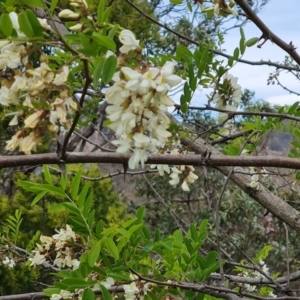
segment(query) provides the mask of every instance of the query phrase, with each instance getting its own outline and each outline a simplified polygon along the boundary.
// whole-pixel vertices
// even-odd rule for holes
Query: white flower
[[[41,110],[37,111],[26,118],[24,122],[25,128],[35,128],[45,111],[44,110]]]
[[[10,151],[14,151],[19,145],[21,140],[22,139],[18,137],[18,131],[10,140],[6,141],[6,150]]]
[[[119,41],[124,45],[119,49],[121,53],[127,53],[131,50],[135,50],[138,46],[139,48],[139,40],[136,40],[134,34],[129,30],[125,30],[127,29],[123,30],[122,30],[119,36]]]
[[[52,294],[50,298],[50,300],[59,300],[63,297],[59,294]]]
[[[2,261],[3,264],[8,266],[10,268],[14,268],[15,264],[15,261],[14,260],[7,257],[4,258],[6,259]]]
[[[128,165],[130,169],[134,169],[138,168],[140,162],[143,169],[146,161],[148,157],[147,153],[145,149],[136,149],[135,148],[134,153],[130,158],[128,162]]]
[[[80,265],[80,261],[76,259],[72,259],[72,264],[73,270],[77,270],[78,269]]]
[[[14,126],[18,125],[18,113],[16,113],[11,121],[9,122],[9,126]]]
[[[34,135],[34,133],[31,133],[31,134],[21,139],[19,145],[19,149],[22,153],[23,152],[28,155],[29,153],[30,155],[32,151],[36,151],[36,141]]]
[[[43,19],[38,17],[38,20],[40,24],[43,28],[43,29],[47,30],[51,30],[51,26],[48,24],[46,19],[44,17]]]
[[[220,81],[216,87],[215,88],[214,87],[215,91],[211,93],[215,95],[214,96],[212,100],[212,102],[216,104],[216,108],[229,110],[234,111],[238,108],[237,107],[241,100],[241,94],[242,96],[241,87],[237,83],[238,78],[232,76],[227,73],[223,76],[223,82]]]
[[[52,237],[41,235],[40,237],[40,241],[43,243],[43,247],[47,250],[50,250],[50,247],[53,245],[54,241]]]
[[[110,289],[114,284],[114,279],[112,277],[108,277],[105,281],[100,282],[100,284],[104,286],[105,288]]]
[[[69,26],[69,30],[76,32],[78,32],[82,31],[83,25],[82,23],[77,23],[77,24],[70,27]]]
[[[66,290],[61,290],[60,293],[62,299],[72,299],[74,294],[75,293],[72,293]]]
[[[74,19],[78,19],[80,16],[80,14],[76,13],[73,11],[69,9],[65,9],[63,10],[58,14],[59,18]]]
[[[138,287],[137,287],[135,282],[130,283],[132,284],[127,285],[123,285],[124,291],[124,293],[125,299],[130,300],[128,299],[132,300],[137,298],[134,296],[140,292],[140,291]]]
[[[58,86],[66,83],[69,73],[69,68],[68,66],[64,66],[60,73],[58,74],[56,74],[54,81],[53,79],[53,84],[58,85]]]
[[[22,65],[22,63],[20,53],[11,51],[9,50],[4,50],[0,55],[0,69],[2,69],[7,66],[9,68],[14,69],[21,65]]]
[[[170,174],[170,167],[167,165],[157,165],[151,164],[150,167],[151,169],[156,168],[157,168],[158,171],[160,176],[163,176],[165,171],[168,174]]]
[[[245,284],[244,285],[248,292],[252,292],[256,290],[256,286],[255,285]]]
[[[44,255],[41,254],[37,251],[35,251],[36,253],[34,257],[33,258],[29,258],[29,262],[30,260],[31,262],[30,266],[36,267],[35,266],[43,264],[46,260],[44,256]]]
[[[190,190],[188,185],[186,181],[184,180],[181,186],[183,191],[189,192]]]
[[[20,28],[18,20],[18,15],[14,12],[10,12],[9,14],[10,20],[11,18],[13,28],[15,29],[17,33],[19,38],[26,38],[26,36],[22,31],[21,33]]]
[[[170,89],[172,87],[178,84],[182,81],[182,78],[178,76],[173,74],[174,73],[174,69],[175,63],[173,62],[167,61],[161,70],[161,74],[157,77],[155,81],[157,85],[156,91],[160,93],[166,94]]]
[[[75,232],[71,229],[70,225],[67,224],[66,226],[66,230],[64,229],[63,228],[58,231],[58,234],[55,234],[51,237],[56,240],[66,241],[70,239],[76,240],[76,236]]]
[[[11,43],[10,41],[6,40],[0,40],[0,49],[6,46]]]

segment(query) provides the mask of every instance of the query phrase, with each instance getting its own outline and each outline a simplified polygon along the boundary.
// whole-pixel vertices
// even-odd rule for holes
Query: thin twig
[[[172,33],[180,38],[185,40],[189,42],[194,45],[199,46],[200,44],[194,40],[170,28],[166,25],[161,23],[150,16],[148,15],[137,6],[129,0],[125,0],[125,3],[126,2],[146,18],[157,25],[163,28]],[[247,64],[252,65],[266,65],[275,67],[279,69],[281,69],[299,71],[300,69],[299,67],[296,67],[288,66],[276,63],[269,61],[250,61],[242,59],[239,59],[238,62]],[[214,49],[210,49],[210,51],[217,55],[219,55],[228,58],[232,57],[233,56],[220,51]]]

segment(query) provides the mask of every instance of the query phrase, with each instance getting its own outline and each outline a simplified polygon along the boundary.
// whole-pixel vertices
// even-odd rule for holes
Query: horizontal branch
[[[277,156],[234,156],[216,155],[212,154],[207,160],[200,155],[194,155],[190,154],[186,155],[178,155],[161,154],[157,155],[150,155],[146,163],[151,164],[185,165],[201,166],[204,165],[214,167],[224,166],[259,167],[271,167],[297,169],[300,169],[300,160],[297,158],[292,158]],[[103,153],[67,152],[65,161],[60,160],[56,153],[38,154],[30,155],[0,156],[0,168],[41,165],[42,164],[55,164],[88,163],[117,163],[122,164],[127,163],[131,155],[122,155],[115,153]]]
[[[300,118],[292,115],[281,113],[266,112],[262,111],[262,112],[242,111],[233,111],[221,109],[214,107],[208,106],[208,105],[204,107],[192,106],[187,107],[191,110],[206,111],[214,111],[223,113],[227,113],[228,115],[235,116],[241,115],[246,116],[252,116],[271,117],[278,117],[282,119],[282,120],[287,119],[292,120],[298,122],[300,122]],[[180,109],[180,104],[176,104],[174,105],[176,109]]]

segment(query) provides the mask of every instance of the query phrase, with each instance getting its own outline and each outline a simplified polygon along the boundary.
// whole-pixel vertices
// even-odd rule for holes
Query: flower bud
[[[67,9],[65,9],[61,11],[58,16],[61,18],[72,19],[78,19],[80,16],[80,14],[76,13],[71,10]]]
[[[83,25],[82,23],[79,23],[75,25],[68,28],[72,31],[78,32],[82,31]]]

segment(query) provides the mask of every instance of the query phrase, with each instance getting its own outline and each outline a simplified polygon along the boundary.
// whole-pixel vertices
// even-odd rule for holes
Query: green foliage
[[[7,219],[12,217],[15,213],[16,209],[22,214],[23,222],[21,229],[20,237],[18,240],[18,245],[25,248],[29,240],[35,233],[37,228],[45,234],[48,235],[52,233],[54,228],[60,227],[67,223],[68,213],[65,209],[53,210],[49,209],[55,204],[63,203],[64,190],[57,187],[62,184],[63,180],[58,170],[49,172],[47,168],[44,168],[45,177],[48,184],[41,185],[44,189],[37,194],[42,198],[37,198],[35,194],[26,190],[26,183],[24,183],[24,188],[19,188],[14,191],[10,199],[4,195],[0,196],[1,223],[5,225]],[[91,178],[100,177],[101,173],[96,165],[85,167],[78,165],[70,165],[68,169],[72,174],[77,174],[73,179],[71,175],[64,181],[65,189],[70,189],[73,184],[73,196],[80,191],[79,195],[84,196],[85,186],[90,185],[90,190],[94,195],[90,205],[94,208],[97,219],[102,219],[105,226],[120,222],[126,217],[126,207],[119,201],[118,196],[114,193],[111,181],[107,179],[99,181],[85,182],[78,174]],[[27,182],[27,186],[33,187],[42,183],[42,178],[31,173],[26,175],[19,172],[14,174],[13,181],[15,184],[20,180]],[[49,183],[53,182],[53,186]]]
[[[37,284],[35,282],[39,277],[39,271],[33,268],[26,264],[22,263],[17,263],[15,267],[12,269],[7,266],[3,264],[0,264],[0,296],[20,293],[33,292],[38,290]]]

